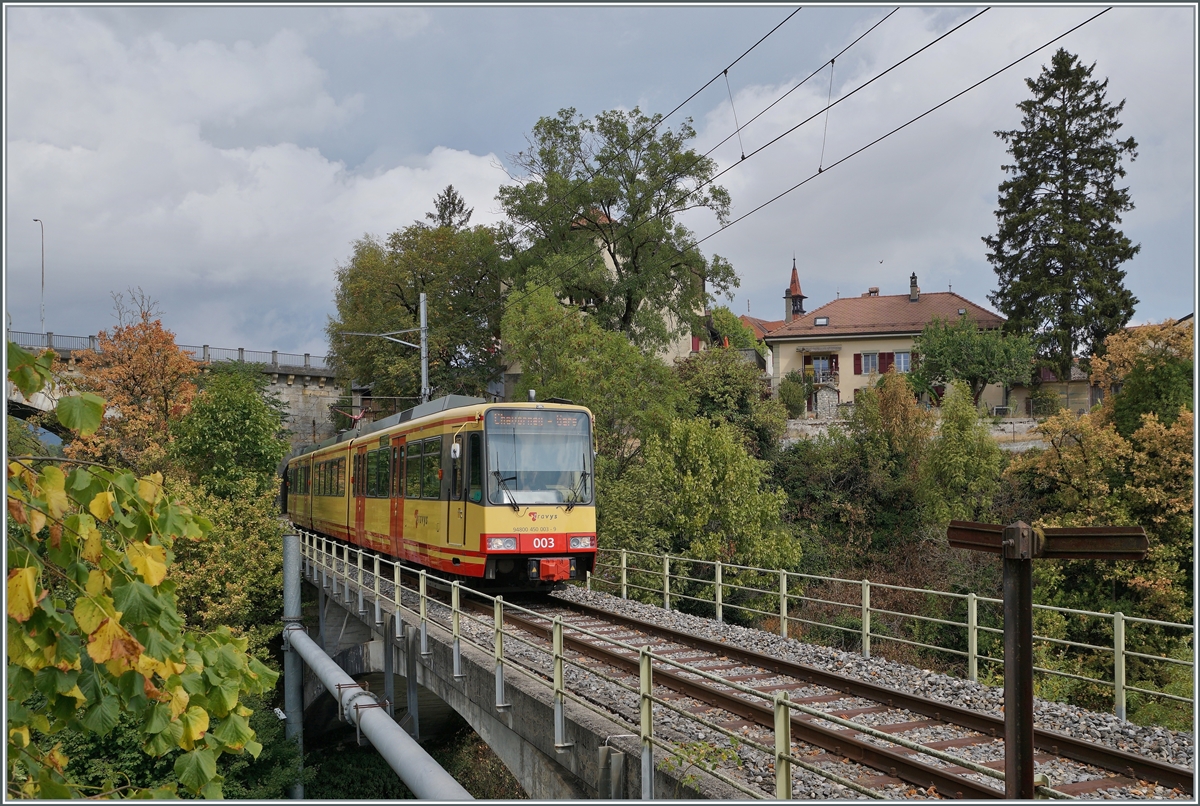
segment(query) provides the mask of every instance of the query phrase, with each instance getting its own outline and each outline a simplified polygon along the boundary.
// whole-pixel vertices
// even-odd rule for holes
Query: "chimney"
[[[794,256],[790,284],[784,295],[785,301],[785,323],[791,322],[795,318],[805,315],[803,301],[807,297],[802,293],[798,277],[798,273]]]
[[[910,287],[909,302],[915,302],[919,301],[920,290],[917,284],[917,277],[914,271],[910,277]]]

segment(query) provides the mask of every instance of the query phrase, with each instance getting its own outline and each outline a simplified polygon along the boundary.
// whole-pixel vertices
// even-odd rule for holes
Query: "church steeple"
[[[784,295],[785,301],[785,322],[789,322],[798,317],[805,315],[803,300],[807,298],[801,291],[795,257],[793,257],[793,264],[790,284]]]

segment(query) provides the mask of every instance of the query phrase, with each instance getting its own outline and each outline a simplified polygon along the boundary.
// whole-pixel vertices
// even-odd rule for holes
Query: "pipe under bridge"
[[[371,553],[301,531],[301,566],[304,583],[316,589],[319,609],[318,639],[353,674],[383,672],[382,712],[388,714],[415,737],[420,739],[422,714],[429,702],[426,690],[459,715],[483,738],[533,799],[610,799],[639,798],[735,799],[743,796],[736,789],[697,769],[681,771],[678,765],[655,765],[651,716],[650,732],[616,720],[572,690],[565,674],[560,624],[553,650],[535,646],[503,625],[503,609],[517,607],[496,596],[492,619],[459,606],[459,586],[452,586],[450,607],[428,594],[438,579]],[[406,688],[405,709],[396,709],[396,684]],[[305,705],[319,693],[310,677],[305,693]],[[417,591],[402,589],[400,581],[419,586]],[[359,637],[347,647],[347,630]],[[351,715],[339,713],[340,718],[353,722]]]

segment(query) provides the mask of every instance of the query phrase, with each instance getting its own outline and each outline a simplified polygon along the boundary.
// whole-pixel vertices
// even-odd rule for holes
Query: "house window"
[[[910,372],[911,352],[896,352],[894,355],[894,366],[897,373],[906,373]]]
[[[814,326],[827,326],[829,322],[828,317],[822,316],[820,317],[816,317],[814,321]]]
[[[879,357],[878,353],[862,353],[862,374],[869,374],[874,373],[878,374],[879,370]]]

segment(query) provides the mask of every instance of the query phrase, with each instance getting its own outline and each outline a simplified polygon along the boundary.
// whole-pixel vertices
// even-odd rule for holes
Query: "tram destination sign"
[[[488,425],[509,428],[532,429],[543,431],[565,430],[576,431],[583,427],[588,419],[586,413],[579,411],[564,411],[494,410],[488,413]]]

